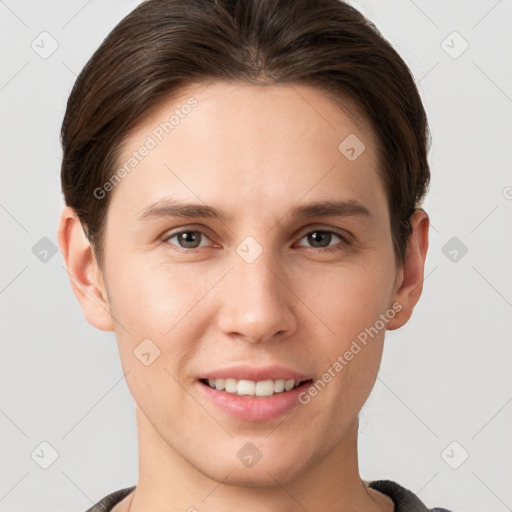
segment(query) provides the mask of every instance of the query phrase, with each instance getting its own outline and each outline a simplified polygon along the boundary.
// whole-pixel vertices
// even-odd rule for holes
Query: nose
[[[275,260],[263,252],[256,261],[249,263],[235,255],[234,262],[234,268],[228,273],[220,291],[220,306],[218,322],[220,330],[224,335],[253,343],[261,343],[283,339],[293,334],[297,328],[297,316],[294,307],[300,302],[295,299],[290,287],[289,279]]]

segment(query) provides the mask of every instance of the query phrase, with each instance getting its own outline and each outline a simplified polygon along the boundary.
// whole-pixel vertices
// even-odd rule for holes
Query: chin
[[[224,472],[215,471],[215,474],[208,475],[215,480],[221,482],[226,485],[248,488],[265,488],[274,487],[277,485],[284,485],[298,477],[301,472],[300,468],[297,468],[295,464],[277,466],[271,462],[260,466],[262,460],[256,465],[261,467],[243,468],[236,467],[229,469],[224,467]]]
[[[205,460],[198,460],[195,468],[208,478],[224,484],[241,487],[256,488],[274,487],[279,484],[284,485],[297,478],[306,471],[312,462],[311,458],[304,459],[303,446],[300,442],[293,443],[293,449],[287,452],[281,449],[274,443],[265,443],[263,438],[260,444],[261,450],[258,461],[254,450],[255,459],[244,464],[243,460],[245,453],[251,453],[252,447],[244,452],[238,446],[245,447],[246,443],[237,441],[235,450],[225,449],[224,453],[234,454],[229,456],[222,456],[222,453],[214,454],[209,454],[208,459],[216,463],[213,465],[205,464]],[[247,440],[247,444],[252,442]]]

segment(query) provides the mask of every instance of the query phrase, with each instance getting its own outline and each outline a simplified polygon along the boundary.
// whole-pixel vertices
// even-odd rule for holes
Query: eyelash
[[[322,253],[332,253],[345,249],[351,243],[346,236],[337,231],[329,229],[314,229],[304,233],[300,238],[300,240],[313,233],[317,233],[332,234],[342,239],[341,246],[327,247],[322,248],[306,247],[308,249]],[[208,236],[203,231],[196,229],[186,229],[184,230],[178,231],[165,236],[161,242],[168,243],[170,239],[174,238],[179,235],[185,233],[198,233],[208,238]],[[193,254],[199,251],[201,248],[188,249],[172,244],[168,244],[175,246],[173,247],[179,251],[177,252],[191,253]]]

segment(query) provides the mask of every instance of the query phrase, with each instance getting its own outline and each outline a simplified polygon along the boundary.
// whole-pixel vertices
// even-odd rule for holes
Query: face
[[[119,161],[120,167],[131,160],[132,168],[108,193],[112,194],[107,217],[103,276],[126,380],[138,407],[146,438],[158,444],[162,453],[178,455],[207,477],[243,485],[275,484],[269,473],[283,483],[306,472],[319,460],[339,450],[357,422],[357,416],[373,386],[381,357],[386,321],[393,317],[393,304],[400,272],[396,270],[386,195],[378,169],[376,141],[368,123],[342,109],[321,91],[305,86],[257,86],[219,83],[190,87],[154,111],[127,139]],[[299,388],[279,392],[283,381],[294,379]],[[172,129],[161,129],[178,108]],[[213,387],[237,389],[242,395],[209,387],[208,377]],[[328,202],[338,208],[316,208],[311,205]],[[277,390],[272,396],[248,396],[255,390],[264,394]],[[194,203],[202,208],[177,209]]]

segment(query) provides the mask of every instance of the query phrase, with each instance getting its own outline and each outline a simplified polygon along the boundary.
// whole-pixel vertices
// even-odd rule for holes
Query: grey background
[[[512,418],[511,354],[512,270],[512,159],[510,151],[512,130],[512,1],[359,0],[352,3],[370,17],[405,59],[416,77],[428,113],[433,139],[431,152],[432,184],[425,206],[432,221],[423,295],[410,322],[399,331],[388,332],[381,370],[371,397],[361,414],[360,465],[363,479],[392,478],[418,494],[428,506],[442,506],[458,511],[512,511],[512,445],[510,441]],[[57,221],[63,205],[59,177],[61,152],[59,132],[66,101],[77,74],[112,27],[140,2],[133,0],[67,0],[54,1],[0,0],[0,39],[2,51],[0,70],[0,216],[2,239],[0,280],[1,346],[0,369],[0,511],[83,511],[108,493],[137,483],[138,465],[134,404],[123,377],[114,334],[96,330],[87,323],[72,292],[61,255],[42,252],[56,243]],[[39,51],[51,49],[52,40],[39,35],[46,30],[59,45],[53,54],[44,59],[30,46],[39,44]],[[40,467],[51,463],[53,449],[59,457],[46,469]]]

